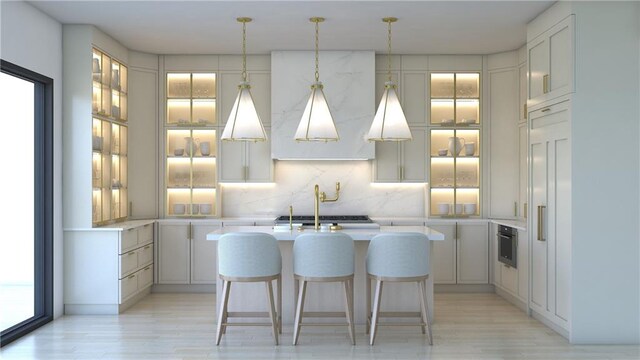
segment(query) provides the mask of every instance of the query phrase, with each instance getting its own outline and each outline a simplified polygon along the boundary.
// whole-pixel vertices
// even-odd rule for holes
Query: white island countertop
[[[348,228],[337,231],[348,235],[356,241],[369,241],[375,236],[382,233],[405,232],[418,232],[426,235],[429,240],[436,241],[440,241],[444,240],[444,234],[425,226],[380,226],[380,228]],[[280,241],[293,241],[298,235],[317,232],[322,233],[331,231],[325,230],[318,231],[311,229],[298,230],[295,226],[293,230],[276,230],[271,226],[226,226],[207,234],[207,240],[217,241],[223,234],[237,232],[258,232],[270,234]]]

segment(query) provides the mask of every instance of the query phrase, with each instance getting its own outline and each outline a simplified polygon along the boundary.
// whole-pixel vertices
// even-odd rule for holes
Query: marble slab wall
[[[364,140],[375,114],[375,53],[371,51],[321,51],[319,56],[320,80],[324,86],[324,91],[341,141],[325,143],[295,142],[294,136],[310,94],[310,87],[314,80],[314,67],[315,59],[313,51],[274,51],[271,55],[271,103],[272,115],[271,144],[272,158],[277,159],[374,159],[375,145]]]
[[[340,201],[333,203],[320,203],[320,211],[321,215],[349,215],[362,214],[379,217],[425,217],[425,194],[426,184],[377,184],[371,182],[372,161],[275,161],[275,183],[265,184],[221,184],[222,194],[222,217],[254,217],[287,215],[289,205],[293,205],[295,215],[313,215],[313,194],[314,184],[320,184],[320,191],[326,192],[328,197],[333,197],[335,193],[335,181],[341,182]]]

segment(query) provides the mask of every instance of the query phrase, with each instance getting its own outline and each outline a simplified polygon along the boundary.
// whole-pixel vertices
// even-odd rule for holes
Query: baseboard
[[[216,285],[186,284],[154,284],[151,289],[151,293],[216,293]]]
[[[545,317],[534,310],[532,308],[531,313],[531,317],[539,321],[559,334],[568,340],[570,340],[569,332],[565,329],[561,327]]]
[[[498,286],[496,284],[495,289],[496,294],[508,301],[508,302],[522,310],[523,312],[528,313],[528,308],[527,303]]]
[[[494,293],[495,289],[494,285],[490,284],[434,284],[434,293]]]
[[[151,292],[151,287],[147,287],[121,304],[64,304],[64,315],[117,315],[123,312],[146,296]]]

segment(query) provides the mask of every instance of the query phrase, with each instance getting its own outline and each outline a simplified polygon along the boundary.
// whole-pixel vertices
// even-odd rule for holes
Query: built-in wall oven
[[[498,232],[498,261],[513,267],[517,269],[517,229],[503,225],[499,225]]]

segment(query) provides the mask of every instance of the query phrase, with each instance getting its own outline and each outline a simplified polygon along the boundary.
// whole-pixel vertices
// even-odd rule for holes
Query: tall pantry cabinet
[[[529,193],[528,218],[531,266],[529,307],[534,316],[566,337],[570,336],[571,324],[571,221],[571,113],[574,71],[573,44],[574,15],[568,14],[560,16],[556,13],[551,16],[541,15],[528,26],[527,56],[528,96],[527,104],[529,140]]]

